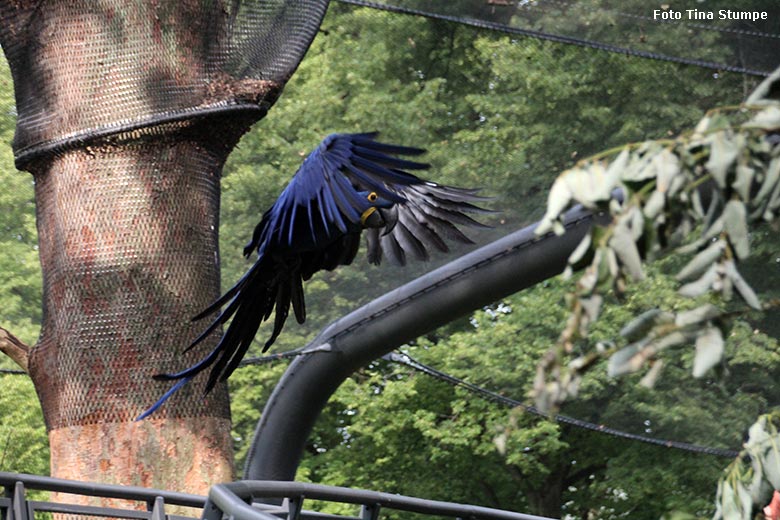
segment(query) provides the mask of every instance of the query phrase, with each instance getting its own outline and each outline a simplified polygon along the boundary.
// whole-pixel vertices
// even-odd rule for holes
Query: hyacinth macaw
[[[405,170],[426,170],[430,165],[396,157],[398,155],[415,156],[425,153],[422,149],[378,142],[375,133],[354,134],[331,134],[307,157],[274,204],[263,215],[244,251],[246,257],[257,251],[256,262],[232,288],[193,319],[200,320],[221,309],[212,322],[191,344],[187,350],[198,344],[219,327],[233,318],[216,347],[198,363],[178,373],[155,375],[156,380],[179,380],[161,399],[140,416],[139,420],[154,412],[173,393],[202,371],[211,367],[205,391],[210,391],[219,380],[226,380],[236,368],[250,346],[261,323],[275,312],[273,329],[264,346],[264,352],[273,344],[282,330],[291,306],[298,323],[304,323],[306,316],[303,283],[320,270],[332,270],[341,265],[349,265],[357,255],[361,234],[366,233],[368,262],[378,265],[383,256],[396,264],[405,265],[408,255],[426,261],[431,247],[447,253],[448,247],[443,238],[465,243],[472,243],[455,225],[485,227],[465,213],[487,211],[471,203],[486,199],[476,194],[478,190],[445,186],[421,179]]]

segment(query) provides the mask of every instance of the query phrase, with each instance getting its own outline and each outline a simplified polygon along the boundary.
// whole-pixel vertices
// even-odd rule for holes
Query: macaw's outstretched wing
[[[305,160],[275,203],[255,229],[252,239],[244,248],[245,257],[271,243],[279,247],[299,250],[323,248],[342,234],[360,232],[365,225],[366,212],[379,207],[388,207],[406,200],[399,192],[400,187],[422,182],[420,179],[404,170],[426,170],[430,165],[396,157],[393,155],[418,155],[424,153],[422,149],[378,142],[374,140],[376,133],[332,134],[325,138]]]
[[[382,208],[378,210],[384,222],[383,227],[366,230],[367,256],[369,263],[379,264],[383,256],[396,265],[404,265],[410,256],[418,260],[428,260],[431,248],[447,253],[450,249],[444,239],[467,244],[473,243],[457,226],[463,226],[485,228],[489,227],[473,219],[468,213],[493,213],[474,204],[491,199],[477,194],[479,190],[444,186],[425,180],[405,186],[396,186],[397,193],[406,200],[386,209]]]

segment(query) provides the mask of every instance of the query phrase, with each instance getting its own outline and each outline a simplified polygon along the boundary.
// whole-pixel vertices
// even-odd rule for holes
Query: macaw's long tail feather
[[[302,277],[300,275],[291,277],[290,281],[291,287],[291,300],[296,320],[299,324],[303,324],[306,319],[306,312]]]
[[[254,268],[250,268],[234,286],[198,314],[192,317],[192,321],[198,321],[218,310],[235,297],[239,292],[243,290],[249,279],[258,274]],[[220,314],[226,314],[225,312]]]
[[[191,380],[191,377],[186,377],[181,379],[170,389],[156,402],[149,408],[137,417],[134,421],[140,421],[144,419],[153,413],[172,395],[187,383]]]
[[[201,342],[220,326],[232,319],[216,347],[200,361],[180,372],[153,375],[156,380],[180,380],[161,399],[138,418],[146,417],[157,409],[175,392],[199,373],[211,367],[205,390],[206,394],[212,390],[218,381],[227,379],[237,367],[249,348],[260,325],[276,310],[273,333],[265,345],[265,349],[271,346],[281,332],[292,304],[298,321],[305,320],[305,305],[300,275],[287,277],[281,276],[261,257],[236,285],[193,319],[199,320],[225,306],[208,327],[188,346],[187,351]]]
[[[237,367],[239,363],[250,346],[265,315],[271,314],[272,305],[267,309],[263,308],[265,299],[257,295],[272,289],[267,284],[263,287],[248,288],[248,294],[244,295],[242,301],[235,314],[234,318],[218,344],[217,348],[221,350],[221,355],[212,368],[206,385],[205,392],[209,392],[218,381],[227,379]]]

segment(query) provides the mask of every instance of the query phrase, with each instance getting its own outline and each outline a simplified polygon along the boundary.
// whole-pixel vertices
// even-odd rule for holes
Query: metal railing
[[[0,520],[34,520],[37,513],[62,513],[73,515],[119,518],[137,520],[192,520],[196,518],[166,512],[166,507],[188,507],[202,510],[202,520],[280,520],[378,520],[381,510],[391,510],[462,519],[505,520],[552,520],[547,518],[478,506],[430,500],[380,492],[287,481],[243,481],[216,485],[211,488],[208,498],[203,496],[134,486],[125,486],[84,482],[32,475],[0,472],[0,485],[5,491],[0,497]],[[85,505],[58,501],[29,499],[28,490],[37,490],[89,497],[123,500],[128,502],[126,507]],[[357,505],[361,507],[358,516],[337,515],[303,510],[304,499]],[[276,499],[281,505],[255,502]]]
[[[352,520],[378,520],[381,510],[386,509],[460,519],[501,520],[552,520],[548,518],[479,506],[437,501],[380,492],[288,481],[240,481],[232,483],[213,485],[203,512],[203,520],[220,520],[224,517],[234,520],[276,520],[281,517],[290,520],[322,520],[329,519]],[[318,513],[303,510],[304,499],[360,505],[360,516],[347,516]],[[276,508],[267,504],[254,504],[255,500],[280,499],[284,498],[282,505]]]
[[[123,486],[75,481],[34,475],[0,472],[0,485],[5,489],[0,499],[0,519],[5,520],[34,520],[37,512],[62,513],[89,516],[120,518],[139,520],[182,520],[194,518],[165,513],[165,506],[182,506],[202,509],[206,501],[204,496],[132,486]],[[128,501],[127,507],[108,507],[29,499],[27,490],[37,490],[64,493],[81,496],[116,499]]]

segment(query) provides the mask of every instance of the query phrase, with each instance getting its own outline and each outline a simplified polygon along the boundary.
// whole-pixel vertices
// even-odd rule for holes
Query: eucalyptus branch
[[[749,309],[762,310],[762,303],[736,266],[749,256],[749,229],[760,221],[772,221],[780,208],[780,145],[769,137],[780,129],[780,101],[765,100],[750,106],[726,107],[710,110],[694,129],[676,138],[630,144],[604,151],[580,162],[557,178],[550,191],[547,211],[536,232],[563,232],[561,217],[566,208],[574,203],[608,212],[612,218],[604,226],[594,227],[570,256],[567,275],[586,257],[593,258],[578,277],[575,288],[567,297],[570,315],[556,344],[539,364],[533,392],[540,410],[554,411],[564,400],[576,395],[583,372],[595,365],[598,358],[609,357],[608,372],[615,376],[637,371],[648,365],[654,368],[642,382],[651,386],[659,373],[657,359],[667,348],[694,345],[693,376],[701,377],[722,360],[724,349],[724,328],[733,314],[710,302],[685,312],[648,311],[624,327],[618,347],[592,346],[588,340],[589,328],[598,318],[607,295],[621,295],[629,283],[644,278],[643,264],[647,255],[674,250],[663,244],[680,245],[695,228],[700,230],[699,237],[676,251],[696,254],[678,273],[681,297],[695,298],[708,294],[725,303],[738,295]],[[706,209],[699,190],[713,185]],[[610,198],[615,188],[624,191],[622,202]],[[567,359],[575,350],[581,355],[567,363]]]
[[[726,468],[717,488],[715,520],[738,518],[751,519],[756,508],[760,508],[769,502],[773,490],[780,489],[780,434],[777,429],[780,424],[780,413],[774,412],[759,417],[755,424],[750,427],[748,440],[735,460]]]

